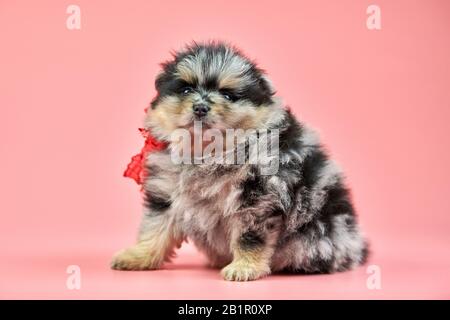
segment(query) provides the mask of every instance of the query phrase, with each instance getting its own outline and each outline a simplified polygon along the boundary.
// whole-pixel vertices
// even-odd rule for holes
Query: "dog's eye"
[[[185,87],[181,89],[181,91],[183,95],[187,95],[191,93],[192,91],[193,93],[193,89],[190,87]]]
[[[237,100],[236,96],[231,93],[227,91],[221,91],[222,96],[227,100],[232,102]]]

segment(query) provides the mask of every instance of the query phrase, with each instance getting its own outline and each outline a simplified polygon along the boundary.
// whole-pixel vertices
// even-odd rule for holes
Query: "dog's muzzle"
[[[201,119],[205,117],[208,113],[210,109],[210,108],[207,104],[203,104],[197,104],[193,105],[193,112],[197,119]]]

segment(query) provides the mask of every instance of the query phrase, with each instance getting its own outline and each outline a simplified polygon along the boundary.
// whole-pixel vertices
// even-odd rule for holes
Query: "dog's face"
[[[201,121],[204,128],[215,128],[221,130],[232,128],[237,129],[259,129],[268,116],[268,106],[273,104],[272,97],[274,93],[264,73],[251,61],[234,48],[220,43],[212,43],[199,45],[195,44],[174,55],[174,59],[163,64],[163,69],[156,80],[157,95],[148,111],[147,124],[158,137],[167,137],[177,128],[192,128],[194,121]]]

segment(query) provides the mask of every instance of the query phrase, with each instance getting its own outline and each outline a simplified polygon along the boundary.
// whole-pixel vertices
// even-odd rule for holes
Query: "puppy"
[[[212,266],[220,268],[224,280],[243,281],[259,279],[273,272],[330,273],[351,269],[365,262],[368,252],[366,242],[361,234],[348,190],[344,183],[341,171],[327,155],[313,130],[297,120],[289,110],[282,105],[265,73],[235,47],[220,42],[194,43],[174,55],[173,59],[162,64],[162,72],[158,75],[155,83],[157,95],[147,112],[145,126],[154,137],[169,144],[166,149],[149,154],[146,160],[146,168],[149,172],[144,182],[144,211],[137,244],[116,254],[110,266],[118,270],[137,270],[158,269],[174,255],[174,251],[188,238],[207,256]],[[212,128],[225,136],[230,128],[250,132],[277,131],[278,151],[271,159],[277,162],[276,170],[268,173],[263,164],[253,161],[251,156],[245,156],[242,163],[181,163],[174,160],[173,154],[181,150],[181,143],[172,137],[177,130],[187,130],[190,136],[195,135],[194,122],[203,125],[200,133]],[[257,133],[250,144],[250,135],[246,134],[232,148],[222,147],[226,152],[236,154],[236,145],[244,145],[247,151],[267,133]],[[210,144],[201,142],[200,148],[203,152]]]

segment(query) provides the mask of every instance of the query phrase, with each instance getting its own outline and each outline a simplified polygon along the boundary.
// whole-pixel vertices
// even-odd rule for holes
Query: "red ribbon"
[[[140,153],[133,156],[124,173],[124,177],[131,178],[135,180],[137,184],[141,185],[146,177],[149,173],[145,168],[145,161],[149,153],[162,150],[167,147],[167,143],[158,140],[150,134],[148,130],[141,128],[139,130],[145,139],[145,143]]]

